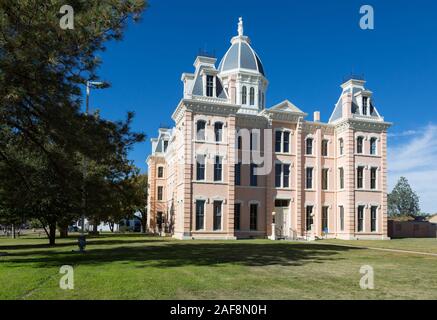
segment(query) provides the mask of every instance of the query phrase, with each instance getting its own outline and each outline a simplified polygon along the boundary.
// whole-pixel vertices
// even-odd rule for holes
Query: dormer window
[[[163,148],[164,154],[167,150],[168,146],[168,142],[169,141],[165,140],[163,142]]]
[[[368,99],[368,97],[363,97],[362,100],[362,115],[367,115]]]
[[[206,96],[211,97],[215,96],[214,95],[214,76],[208,75],[206,77]]]
[[[247,105],[247,87],[245,86],[242,87],[241,96],[241,104],[245,105],[246,103]]]
[[[250,89],[250,95],[249,93],[250,99],[249,97],[250,103],[251,107],[252,106],[255,104],[255,90],[252,86]]]

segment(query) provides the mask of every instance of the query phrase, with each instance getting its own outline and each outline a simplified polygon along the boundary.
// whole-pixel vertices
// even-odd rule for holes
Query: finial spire
[[[239,17],[238,30],[238,34],[239,36],[243,36],[244,32],[243,23],[243,18],[241,17]]]

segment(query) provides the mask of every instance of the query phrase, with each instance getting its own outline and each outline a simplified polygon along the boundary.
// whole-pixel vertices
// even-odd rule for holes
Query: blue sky
[[[437,188],[434,183],[437,179],[437,2],[433,0],[408,1],[404,0],[358,1],[353,0],[311,1],[294,1],[272,0],[267,2],[243,0],[213,2],[199,1],[150,0],[150,8],[144,13],[142,22],[129,25],[123,41],[110,43],[101,55],[103,62],[99,75],[113,85],[110,89],[92,92],[90,108],[99,108],[103,116],[114,120],[124,118],[126,111],[136,111],[134,129],[148,134],[148,140],[131,151],[131,158],[146,172],[145,160],[150,151],[149,138],[154,137],[160,124],[172,125],[171,115],[182,95],[181,73],[193,71],[193,63],[199,49],[214,51],[219,61],[228,48],[231,37],[237,33],[238,16],[244,17],[245,34],[251,38],[253,46],[263,62],[270,85],[267,94],[267,105],[271,106],[287,98],[310,115],[315,110],[321,110],[322,120],[327,121],[340,94],[340,85],[344,77],[352,73],[365,75],[368,88],[374,92],[375,104],[386,120],[395,123],[391,129],[389,143],[390,189],[400,175],[405,175],[419,194],[423,211],[437,212]],[[375,30],[363,30],[359,28],[360,7],[366,4],[373,5],[375,16]]]

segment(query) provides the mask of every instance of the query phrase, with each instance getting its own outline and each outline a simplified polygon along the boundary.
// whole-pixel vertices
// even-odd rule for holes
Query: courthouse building
[[[374,104],[371,91],[365,88],[365,80],[352,77],[342,84],[340,96],[327,123],[320,122],[320,112],[315,112],[311,121],[305,112],[287,100],[270,107],[266,106],[266,96],[269,83],[261,59],[253,49],[249,38],[243,33],[243,23],[240,17],[237,36],[232,38],[230,47],[218,65],[215,58],[205,55],[198,56],[194,63],[194,73],[182,73],[183,95],[172,116],[174,128],[160,128],[158,137],[152,140],[152,153],[147,159],[149,178],[148,231],[167,233],[179,239],[230,239],[245,238],[298,239],[332,238],[347,239],[387,239],[387,130],[390,126],[379,113]]]

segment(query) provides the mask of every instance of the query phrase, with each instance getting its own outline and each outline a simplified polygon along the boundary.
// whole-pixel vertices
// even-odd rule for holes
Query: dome
[[[231,41],[232,45],[231,46],[221,61],[218,68],[219,72],[226,72],[231,70],[240,69],[244,69],[261,73],[265,77],[264,68],[259,57],[250,45],[250,41],[249,38],[243,35],[243,30],[242,21],[240,18],[239,29],[239,35],[235,37]]]

